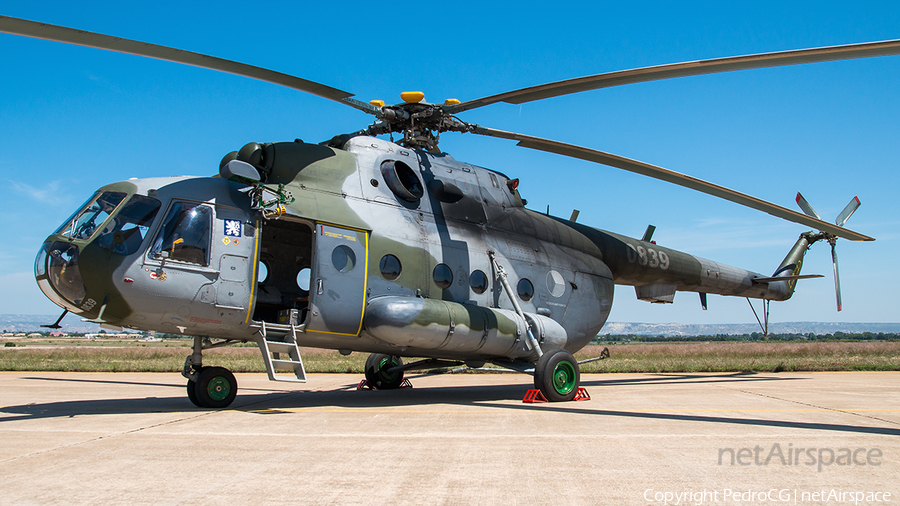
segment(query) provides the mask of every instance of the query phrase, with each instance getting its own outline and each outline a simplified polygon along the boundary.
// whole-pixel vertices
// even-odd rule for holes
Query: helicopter
[[[366,102],[330,86],[250,65],[168,47],[0,15],[1,32],[160,59],[258,79],[322,97],[375,117],[368,127],[320,142],[251,142],[223,157],[216,176],[131,179],[102,186],[43,242],[35,259],[35,277],[42,292],[64,310],[55,327],[69,311],[108,328],[126,328],[193,335],[193,351],[184,364],[188,399],[201,408],[225,408],[234,401],[239,386],[226,368],[203,366],[203,351],[236,343],[256,342],[271,381],[307,381],[299,346],[367,353],[365,380],[376,389],[400,389],[407,371],[491,364],[534,376],[534,386],[549,401],[572,401],[580,390],[580,367],[573,354],[588,344],[605,324],[612,308],[614,284],[633,286],[638,300],[661,304],[672,303],[676,292],[697,292],[704,308],[708,293],[777,302],[791,298],[798,280],[821,276],[801,274],[805,252],[819,240],[831,244],[838,311],[841,305],[836,239],[874,240],[843,226],[861,203],[855,196],[832,224],[823,220],[798,192],[800,213],[715,184],[657,166],[584,147],[465,122],[456,115],[499,102],[517,104],[608,87],[680,77],[768,67],[900,54],[899,40],[720,58],[620,71],[555,82],[466,101],[426,102],[422,92],[402,92],[400,103]],[[577,223],[577,211],[567,219],[529,210],[519,190],[519,180],[487,168],[457,160],[439,149],[440,135],[450,132],[515,140],[520,146],[619,168],[713,195],[815,229],[801,235],[771,275],[745,270],[655,244],[652,226],[638,239]]]

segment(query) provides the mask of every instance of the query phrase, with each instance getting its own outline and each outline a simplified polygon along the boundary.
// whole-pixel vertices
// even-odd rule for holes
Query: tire
[[[187,395],[189,399],[195,406],[199,407],[203,407],[199,402],[196,393],[196,387],[197,383],[193,381],[188,380],[186,388],[187,391]],[[199,375],[203,368],[202,368],[196,372]]]
[[[235,398],[238,387],[235,377],[229,370],[219,367],[202,368],[195,386],[195,395],[200,407],[209,408],[224,408],[230,405]]]
[[[198,407],[202,407],[199,402],[197,398],[195,389],[196,385],[196,382],[188,380],[186,388],[187,392],[187,395],[189,399],[194,405]]]
[[[401,386],[404,376],[403,372],[387,373],[386,369],[393,367],[402,365],[403,363],[400,357],[383,354],[373,353],[367,358],[365,366],[365,377],[368,383],[379,390],[397,389]]]
[[[580,382],[580,370],[577,362],[571,354],[561,349],[552,349],[542,355],[536,364],[534,379],[535,388],[539,389],[549,401],[554,402],[571,401],[576,396]]]

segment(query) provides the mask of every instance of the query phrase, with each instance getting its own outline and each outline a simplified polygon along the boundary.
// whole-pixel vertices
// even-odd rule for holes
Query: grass
[[[871,342],[747,343],[724,342],[708,343],[653,344],[617,345],[609,346],[612,358],[583,365],[582,372],[732,372],[743,371],[766,372],[797,371],[837,371],[900,370],[900,342]],[[579,360],[599,354],[600,347],[587,347],[576,355]]]
[[[611,358],[581,365],[585,373],[725,372],[836,371],[900,370],[900,342],[874,342],[747,343],[722,342],[710,343],[636,344],[610,345]],[[131,341],[82,343],[74,346],[72,341],[34,341],[17,341],[17,347],[0,347],[0,371],[133,372],[180,372],[191,350],[184,341],[143,343]],[[344,357],[336,351],[302,348],[301,352],[306,370],[311,373],[362,373],[367,354],[358,352]],[[265,372],[259,350],[252,344],[243,346],[214,349],[204,352],[204,365],[226,367],[235,372]],[[575,355],[578,360],[599,356],[602,346],[589,346]]]
[[[185,359],[192,351],[190,347],[84,346],[80,347],[0,348],[0,371],[55,371],[78,372],[181,372]],[[340,355],[337,351],[302,348],[301,352],[307,372],[333,373],[362,372],[366,358],[365,354]],[[266,372],[258,347],[231,347],[204,351],[204,365],[225,367],[234,372]]]

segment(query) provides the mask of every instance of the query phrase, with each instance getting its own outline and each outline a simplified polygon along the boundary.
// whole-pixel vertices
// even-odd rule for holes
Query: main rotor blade
[[[772,67],[841,60],[896,55],[900,54],[900,39],[894,40],[755,54],[669,64],[605,73],[570,79],[529,87],[468,101],[454,106],[446,106],[444,111],[453,114],[499,102],[517,104],[585,91],[609,87],[681,77]]]
[[[837,226],[843,227],[846,222],[852,215],[861,204],[858,197],[856,195],[842,211],[836,219],[835,222]]]
[[[815,210],[811,206],[808,202],[802,195],[799,191],[795,199],[795,200],[798,205],[804,212],[806,214],[816,219],[821,220],[821,218]]]
[[[470,132],[478,134],[518,141],[519,146],[563,155],[614,167],[655,178],[721,198],[755,209],[792,222],[799,223],[836,236],[858,241],[873,241],[873,238],[797,212],[742,193],[671,170],[604,152],[574,145],[475,125],[471,125]]]
[[[207,55],[144,42],[54,25],[5,16],[0,16],[0,32],[135,55],[184,64],[223,72],[264,81],[302,91],[348,105],[371,114],[378,114],[378,109],[371,105],[352,98],[353,94],[312,81],[267,69]]]

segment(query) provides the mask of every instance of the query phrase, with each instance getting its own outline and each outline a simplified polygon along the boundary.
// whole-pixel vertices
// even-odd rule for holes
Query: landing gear
[[[229,406],[235,398],[238,387],[234,375],[227,369],[220,367],[203,367],[197,374],[197,381],[189,380],[187,384],[187,394],[192,403],[198,407],[220,409]]]
[[[186,389],[189,400],[196,406],[203,408],[209,408],[220,409],[229,406],[235,398],[238,388],[237,382],[233,374],[227,369],[220,367],[202,367],[202,350],[228,345],[233,342],[228,340],[212,343],[208,338],[194,337],[194,353],[186,359],[182,375],[188,379]]]
[[[404,365],[400,357],[383,354],[373,353],[367,359],[365,365],[365,377],[367,382],[378,390],[396,389],[401,387],[404,379],[404,371],[388,372],[388,369]]]
[[[536,364],[534,374],[534,382],[535,388],[539,389],[550,402],[572,401],[578,392],[580,381],[580,372],[578,363],[570,353],[562,349],[553,349],[544,353]]]

